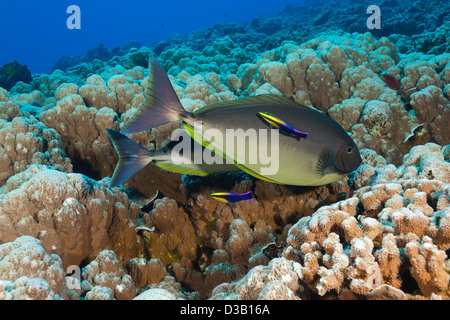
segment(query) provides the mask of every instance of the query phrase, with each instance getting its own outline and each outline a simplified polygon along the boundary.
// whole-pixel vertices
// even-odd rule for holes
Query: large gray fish
[[[149,65],[149,77],[146,90],[146,100],[121,129],[123,134],[130,134],[150,129],[174,121],[184,121],[184,127],[195,140],[213,151],[218,158],[226,159],[225,165],[233,165],[260,179],[281,184],[309,186],[323,185],[339,180],[357,168],[361,162],[359,151],[355,143],[339,124],[324,114],[312,109],[298,105],[291,100],[278,95],[263,95],[210,105],[191,113],[186,112],[180,102],[165,72],[155,59],[151,57]],[[307,133],[306,138],[299,139],[287,134],[279,134],[280,130],[270,130],[267,121],[261,121],[261,114],[268,115],[279,124],[288,122],[290,128]],[[267,170],[270,165],[266,162],[270,153],[270,160],[277,160],[276,171]],[[237,143],[230,143],[231,139],[245,142],[243,150]],[[262,146],[265,141],[265,153],[253,148]],[[137,172],[138,166],[134,165],[133,170],[126,169],[130,172]],[[135,158],[139,160],[142,155],[136,154]]]

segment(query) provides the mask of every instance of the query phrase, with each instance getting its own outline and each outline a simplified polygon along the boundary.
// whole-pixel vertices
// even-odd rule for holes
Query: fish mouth
[[[340,170],[335,166],[334,165],[334,169],[336,172],[337,173],[341,175],[347,175],[351,173],[351,172],[355,170],[348,171],[344,171]]]
[[[360,160],[358,164],[355,168],[347,168],[345,164],[342,160],[342,157],[339,153],[337,156],[328,148],[324,148],[321,153],[319,157],[318,163],[316,165],[316,171],[320,177],[329,174],[336,174],[340,175],[345,176],[349,174],[358,168],[361,162]]]
[[[347,175],[351,173],[359,168],[362,162],[362,160],[360,160],[358,164],[355,166],[349,169],[344,168],[344,170],[340,169],[335,165],[334,164],[334,169],[336,172],[337,173],[343,175]]]
[[[359,152],[351,155],[349,158],[348,154],[344,156],[344,152],[342,147],[336,156],[334,167],[337,173],[345,175],[348,175],[359,167],[362,161],[361,157],[359,156]],[[355,150],[357,150],[356,146],[354,146]]]

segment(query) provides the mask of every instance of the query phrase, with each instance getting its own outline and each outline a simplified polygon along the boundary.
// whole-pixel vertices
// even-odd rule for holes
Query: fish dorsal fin
[[[218,110],[220,109],[238,107],[238,108],[259,106],[266,105],[288,105],[297,106],[299,105],[292,100],[284,97],[284,96],[268,94],[261,95],[253,96],[234,100],[217,103],[208,105],[194,112],[194,116],[199,116],[213,110]]]
[[[139,108],[128,120],[121,129],[121,133],[130,134],[148,130],[180,119],[180,114],[185,115],[186,113],[177,96],[167,75],[162,67],[154,57],[150,57],[149,62],[149,74],[147,82],[147,86],[145,92],[145,100]]]

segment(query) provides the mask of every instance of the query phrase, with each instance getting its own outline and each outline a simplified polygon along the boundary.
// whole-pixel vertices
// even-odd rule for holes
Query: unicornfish
[[[221,158],[228,165],[233,165],[255,177],[263,180],[281,184],[308,186],[316,186],[331,183],[344,177],[360,166],[361,158],[356,144],[342,127],[335,121],[326,115],[311,108],[301,106],[290,99],[276,95],[261,95],[208,105],[191,113],[186,111],[181,104],[165,72],[155,58],[151,57],[149,64],[149,76],[145,94],[146,100],[121,129],[121,134],[130,134],[154,128],[175,121],[182,121],[184,128],[192,138],[214,154],[218,164]],[[123,145],[122,155],[134,158],[133,163],[122,163],[116,174],[121,177],[120,182],[144,167],[149,156],[140,150]],[[291,135],[280,134],[278,129],[268,128],[267,118],[261,120],[261,115],[269,115],[276,119],[288,121],[290,127],[306,134],[307,139],[293,139]]]

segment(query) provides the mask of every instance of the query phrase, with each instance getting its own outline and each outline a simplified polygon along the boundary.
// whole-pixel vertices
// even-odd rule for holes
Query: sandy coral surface
[[[8,91],[0,87],[0,299],[144,300],[329,299],[449,299],[450,199],[450,54],[401,53],[393,37],[375,37],[368,33],[324,33],[302,42],[285,41],[265,50],[251,44],[244,46],[230,36],[220,37],[201,49],[195,47],[167,48],[157,54],[148,48],[132,49],[107,61],[83,62],[66,70],[34,76],[31,84],[18,83]],[[266,93],[281,95],[326,114],[341,124],[358,145],[363,161],[359,168],[340,181],[321,187],[291,187],[262,181],[241,172],[199,177],[169,173],[151,164],[120,187],[109,189],[108,184],[118,159],[105,129],[119,130],[143,102],[148,79],[147,60],[157,55],[186,111],[194,111],[209,104]],[[149,150],[159,149],[169,141],[171,133],[181,123],[173,123],[129,136]],[[209,196],[216,191],[244,192],[253,190],[254,199],[233,204],[219,203]],[[381,79],[380,74],[389,74],[399,82],[399,90],[392,89]],[[71,277],[69,270],[80,270]]]

